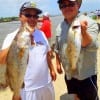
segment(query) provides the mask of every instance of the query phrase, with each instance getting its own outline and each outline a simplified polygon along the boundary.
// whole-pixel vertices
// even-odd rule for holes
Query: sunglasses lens
[[[25,14],[24,13],[25,17],[31,18],[29,17],[33,17],[29,14]]]
[[[64,4],[62,5],[60,5],[60,9],[65,8],[68,6]]]
[[[74,7],[76,3],[69,3],[68,5],[66,4],[62,4],[59,6],[61,10],[62,9],[68,7]]]
[[[24,14],[25,17],[30,18],[38,18],[40,16],[36,15],[26,14]]]
[[[71,3],[70,5],[69,3],[69,7],[74,7],[75,5],[75,3]]]

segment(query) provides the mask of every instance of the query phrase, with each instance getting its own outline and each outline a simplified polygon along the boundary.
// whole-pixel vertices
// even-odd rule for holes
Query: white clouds
[[[3,16],[11,16],[16,15],[14,16],[18,15],[19,11],[20,8],[23,3],[27,1],[32,1],[36,2],[37,6],[41,9],[43,10],[43,12],[47,11],[51,14],[58,14],[60,11],[57,4],[57,0],[0,0],[0,5],[1,3],[0,8],[0,17]],[[82,6],[81,9],[85,11],[88,10],[93,10],[97,8],[100,8],[99,3],[100,5],[100,0],[83,0]]]
[[[93,3],[100,2],[100,0],[83,0],[83,2],[89,3]]]
[[[83,2],[82,4],[86,5],[84,4],[88,5],[88,4],[92,6],[92,4],[100,4],[100,0],[83,0]]]
[[[88,11],[86,12],[95,11],[96,9],[100,9],[100,5],[98,4],[100,4],[100,0],[83,0],[83,1],[82,5],[81,10],[84,12]]]

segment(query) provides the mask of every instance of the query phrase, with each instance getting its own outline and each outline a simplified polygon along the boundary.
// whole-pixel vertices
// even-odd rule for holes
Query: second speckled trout
[[[78,19],[75,19],[72,23],[70,29],[69,27],[68,35],[67,39],[68,37],[68,39],[66,51],[66,55],[68,59],[68,63],[69,63],[68,69],[71,73],[72,75],[74,73],[77,68],[77,62],[79,58],[80,54],[81,46],[81,38],[82,40],[81,33],[81,27],[80,23]]]

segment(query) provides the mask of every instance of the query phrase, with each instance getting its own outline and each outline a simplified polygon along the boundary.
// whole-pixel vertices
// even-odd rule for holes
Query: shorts
[[[78,80],[74,78],[70,79],[72,80],[67,80],[66,75],[65,76],[65,80],[67,87],[69,95],[70,94],[77,94],[80,99],[81,100],[100,100],[98,99],[98,95],[97,80],[97,75],[94,75],[86,79],[82,80]]]
[[[21,99],[24,100],[55,100],[55,96],[53,84],[51,83],[50,83],[45,86],[34,90],[26,91],[25,91],[24,87],[21,91]]]

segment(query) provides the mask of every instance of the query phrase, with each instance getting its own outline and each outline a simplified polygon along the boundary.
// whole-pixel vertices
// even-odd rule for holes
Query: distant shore
[[[19,19],[19,17],[11,16],[13,17],[1,17],[0,19],[0,23],[7,22],[18,21]],[[61,15],[51,15],[53,16],[49,16],[52,17],[59,16]]]

